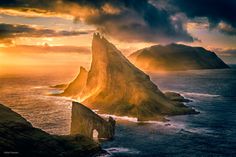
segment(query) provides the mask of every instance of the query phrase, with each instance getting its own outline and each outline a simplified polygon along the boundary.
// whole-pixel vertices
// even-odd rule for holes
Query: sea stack
[[[179,71],[184,70],[209,69],[218,69],[229,68],[229,66],[222,61],[215,53],[207,50],[201,47],[194,47],[178,44],[170,44],[165,46],[161,45],[156,45],[139,50],[133,53],[128,57],[135,65],[143,70],[152,71],[171,71],[175,70]]]
[[[107,113],[122,116],[127,116],[136,117],[140,120],[164,120],[164,116],[169,115],[176,115],[183,114],[196,113],[193,109],[189,108],[184,105],[180,106],[175,103],[166,97],[150,79],[149,76],[137,68],[125,57],[123,55],[115,46],[106,39],[98,34],[94,34],[92,44],[92,60],[91,69],[89,70],[85,86],[79,86],[73,90],[73,97],[77,91],[78,98],[77,99],[87,106],[92,109],[98,109],[100,113]]]
[[[109,117],[108,121],[102,118],[94,112],[88,108],[81,104],[77,102],[72,102],[72,111],[71,130],[71,134],[78,134],[86,136],[90,138],[93,138],[93,134],[95,130],[98,134],[97,138],[100,139],[112,139],[115,133],[115,120],[112,119],[114,118]]]

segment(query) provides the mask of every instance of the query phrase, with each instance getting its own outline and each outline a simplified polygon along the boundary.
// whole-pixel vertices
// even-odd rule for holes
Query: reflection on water
[[[199,115],[189,115],[172,117],[168,117],[171,121],[163,123],[159,122],[139,123],[131,118],[130,121],[124,120],[126,117],[114,117],[119,119],[116,131],[115,140],[106,142],[101,145],[114,156],[187,156],[190,154],[193,156],[231,156],[236,153],[236,103],[236,79],[236,69],[229,69],[227,70],[210,70],[196,71],[176,72],[161,74],[151,73],[151,79],[155,82],[157,82],[160,89],[166,91],[178,91],[188,98],[194,100],[194,102],[187,104],[201,112]],[[0,74],[0,102],[8,106],[22,115],[34,125],[50,133],[57,134],[68,134],[70,130],[71,108],[71,100],[61,97],[46,96],[48,92],[55,92],[47,86],[68,82],[77,75],[77,69],[70,71],[41,73],[32,75],[32,73],[22,74]]]
[[[15,111],[19,113],[32,123],[36,127],[38,127],[50,133],[57,134],[68,134],[70,130],[71,105],[71,101],[69,99],[58,97],[47,96],[48,92],[52,90],[48,86],[53,84],[62,83],[69,81],[70,79],[74,77],[74,73],[67,73],[64,76],[63,73],[42,73],[36,74],[36,72],[29,74],[10,74],[0,75],[0,103],[8,106]]]

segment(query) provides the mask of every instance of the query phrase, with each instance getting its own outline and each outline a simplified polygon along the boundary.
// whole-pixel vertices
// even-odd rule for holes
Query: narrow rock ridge
[[[77,102],[72,102],[72,113],[71,130],[71,134],[78,134],[83,135],[88,137],[93,138],[93,132],[96,130],[98,134],[98,139],[112,139],[115,133],[115,120],[113,120],[110,116],[108,120],[109,121],[107,121],[88,108],[81,104]]]
[[[91,68],[88,73],[86,84],[86,86],[82,87],[78,86],[74,88],[73,93],[78,92],[80,96],[79,100],[84,104],[89,107],[93,109],[98,109],[100,113],[107,113],[122,116],[129,116],[136,117],[140,120],[164,120],[164,115],[173,115],[195,113],[193,109],[188,108],[184,105],[180,107],[174,102],[167,98],[150,79],[149,76],[137,68],[125,58],[119,50],[112,44],[99,34],[94,34],[92,44],[92,61]]]

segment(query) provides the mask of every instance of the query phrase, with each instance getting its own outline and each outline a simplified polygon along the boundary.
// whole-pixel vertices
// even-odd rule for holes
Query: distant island
[[[135,65],[143,70],[152,71],[158,71],[167,70],[171,71],[174,70],[186,70],[209,69],[220,69],[229,68],[229,66],[222,61],[215,53],[207,50],[201,47],[194,47],[178,44],[170,44],[165,46],[161,45],[156,45],[139,50],[133,53],[128,57],[131,61]]]
[[[98,113],[103,113],[124,116],[136,117],[139,121],[154,120],[165,121],[165,115],[172,115],[193,114],[198,113],[193,109],[188,107],[183,104],[183,97],[176,93],[169,93],[165,94],[151,81],[149,76],[132,64],[115,46],[102,36],[99,34],[94,34],[92,42],[92,60],[91,67],[89,71],[83,68],[80,68],[80,72],[74,80],[68,84],[60,96],[67,96],[77,100],[82,104],[90,108],[99,110]]]

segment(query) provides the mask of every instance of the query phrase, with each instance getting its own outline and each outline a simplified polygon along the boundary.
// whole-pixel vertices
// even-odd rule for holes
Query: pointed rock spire
[[[75,86],[71,91],[74,95],[74,92],[79,92],[80,100],[83,100],[82,103],[91,108],[98,109],[102,113],[106,113],[125,116],[129,116],[136,117],[140,120],[163,120],[163,115],[172,115],[181,114],[194,113],[195,111],[186,107],[183,104],[180,108],[172,101],[166,97],[150,79],[149,76],[134,66],[116,47],[103,37],[98,34],[94,34],[92,44],[92,61],[91,68],[87,75],[87,80],[82,79],[82,82]],[[83,88],[81,88],[81,84],[83,84]],[[84,86],[84,82],[87,84]]]
[[[74,98],[76,99],[80,98],[80,94],[84,88],[86,84],[87,78],[88,73],[85,68],[81,66],[80,69],[80,71],[78,75],[67,87],[61,95],[65,96],[69,96]]]

